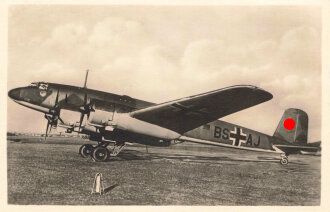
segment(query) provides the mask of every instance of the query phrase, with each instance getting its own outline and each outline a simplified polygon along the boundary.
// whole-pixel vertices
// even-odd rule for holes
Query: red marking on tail
[[[288,130],[292,130],[295,126],[295,121],[293,119],[289,118],[287,118],[284,122],[284,127]]]

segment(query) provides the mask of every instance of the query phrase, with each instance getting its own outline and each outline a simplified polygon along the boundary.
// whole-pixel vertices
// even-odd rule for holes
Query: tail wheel
[[[283,157],[282,159],[281,157],[280,163],[283,165],[287,165],[288,163],[288,158],[287,157]]]
[[[93,151],[92,155],[95,161],[98,162],[106,161],[108,159],[110,154],[108,149],[106,147],[98,146],[100,147],[96,147]]]
[[[79,150],[79,154],[83,157],[85,158],[91,156],[94,148],[91,144],[85,144],[81,146]]]

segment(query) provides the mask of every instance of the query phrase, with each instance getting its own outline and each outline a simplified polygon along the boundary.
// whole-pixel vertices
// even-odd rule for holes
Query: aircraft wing
[[[236,112],[272,99],[273,95],[255,86],[243,85],[233,86],[225,88],[180,99],[156,105],[150,107],[135,111],[129,114],[134,118],[160,126],[182,134],[197,127]]]
[[[274,146],[287,154],[287,155],[292,154],[296,154],[300,152],[301,151],[312,152],[316,152],[321,149],[319,148],[321,147],[317,147],[301,146],[292,145],[278,144],[280,145],[274,144]]]

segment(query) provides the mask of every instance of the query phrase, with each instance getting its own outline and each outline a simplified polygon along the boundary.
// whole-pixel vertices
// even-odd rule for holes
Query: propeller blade
[[[63,125],[64,123],[64,122],[60,117],[59,115],[58,118],[62,123]]]
[[[80,118],[79,127],[79,131],[80,131],[84,117],[85,113],[84,115],[84,112],[82,112]]]
[[[56,127],[58,122],[56,121],[60,120],[64,125],[64,121],[60,118],[60,109],[58,105],[59,93],[59,89],[57,89],[57,92],[55,102],[55,109],[54,114],[53,114],[51,119],[52,121],[51,127],[53,127],[53,125],[56,125]]]
[[[51,133],[53,126],[51,123],[49,130],[48,134],[49,133]]]
[[[84,90],[84,106],[83,104],[84,109],[84,113],[86,113],[87,107],[87,91],[86,93],[87,84],[88,74],[89,70],[86,70],[86,74],[85,78],[84,87],[83,86]]]
[[[88,75],[89,70],[86,70],[85,82],[84,83],[84,87],[85,89],[87,85],[87,81]]]
[[[84,108],[86,111],[87,107],[87,93],[85,90],[84,101]]]
[[[87,94],[86,89],[87,85],[88,71],[90,70],[86,70],[86,74],[85,78],[84,87],[83,86],[84,90],[84,94],[83,107],[83,111],[81,111],[81,114],[79,124],[79,132],[81,129],[82,124],[84,117],[84,115],[89,113],[89,107],[87,105]]]
[[[55,101],[55,107],[59,106],[58,105],[59,91],[59,89],[57,89],[57,93]]]
[[[48,131],[50,123],[49,119],[47,122],[47,124],[45,136],[45,141],[48,136]]]

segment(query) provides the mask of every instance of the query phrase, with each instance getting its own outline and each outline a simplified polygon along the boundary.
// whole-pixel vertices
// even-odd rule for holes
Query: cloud
[[[277,53],[278,49],[278,42],[277,42],[273,40],[263,40],[265,41],[255,42],[249,45],[248,46],[249,51],[247,55],[245,56],[249,57],[246,59],[249,61],[254,61],[255,64],[261,65],[265,65],[274,63],[274,57]]]
[[[210,40],[204,39],[189,43],[185,49],[181,62],[184,69],[188,71],[195,69],[202,70],[208,72],[212,72],[217,71],[217,69],[225,64],[225,59],[226,57],[224,53],[226,52],[226,47],[223,41],[219,40]]]
[[[278,60],[279,63],[290,72],[299,73],[303,72],[305,74],[315,74],[315,71],[320,70],[321,64],[321,49],[320,34],[318,34],[314,28],[310,27],[301,26],[290,30],[283,35],[280,41]]]
[[[106,76],[111,76],[111,84],[109,84],[109,89],[116,91],[124,92],[139,98],[145,98],[145,96],[149,96],[149,101],[160,101],[164,100],[164,96],[171,96],[175,91],[170,92],[172,88],[167,85],[178,83],[180,79],[180,75],[178,67],[176,63],[172,61],[171,57],[173,56],[171,50],[163,46],[158,45],[156,46],[150,46],[143,49],[133,57],[120,57],[111,62],[108,62],[99,73]],[[101,79],[102,82],[106,83],[107,79]],[[178,76],[178,78],[172,77],[174,76]]]
[[[147,35],[143,26],[140,22],[124,19],[120,17],[110,17],[112,18],[107,18],[99,22],[95,25],[91,34],[88,39],[90,44],[94,45],[98,47],[113,46],[117,46],[122,47],[123,44],[134,46],[139,45],[144,45],[139,42],[144,42]]]
[[[107,63],[117,59],[119,57],[135,56],[137,54],[144,48],[150,45],[151,41],[149,34],[142,23],[119,17],[110,17],[102,20],[89,27],[81,23],[74,22],[56,26],[51,32],[50,37],[42,39],[38,37],[33,38],[30,43],[33,44],[40,41],[42,49],[46,52],[48,52],[48,56],[47,60],[51,60],[69,67],[74,67],[78,66],[85,67],[90,67],[96,69],[100,69]]]
[[[115,59],[122,56],[134,56],[140,52],[144,48],[150,45],[151,41],[150,36],[143,24],[137,21],[126,19],[119,17],[109,17],[95,24],[90,33],[87,39],[88,43],[86,44],[94,54],[89,55],[100,65],[107,61]]]
[[[79,24],[69,23],[70,24],[66,24],[55,27],[52,32],[50,38],[47,39],[44,44],[51,47],[52,48],[56,48],[60,47],[61,48],[68,49],[72,48],[76,45],[80,45],[86,41],[87,30],[85,26],[83,24]]]

